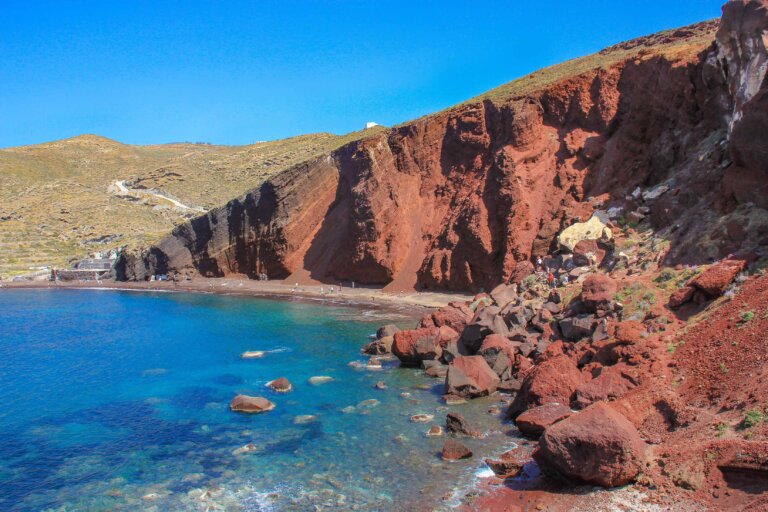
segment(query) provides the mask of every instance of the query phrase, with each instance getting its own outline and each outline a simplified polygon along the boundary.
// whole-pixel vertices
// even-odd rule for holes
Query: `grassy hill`
[[[185,143],[143,146],[133,146],[95,135],[85,135],[48,143],[0,150],[0,276],[6,278],[29,271],[30,267],[48,265],[62,266],[89,253],[129,244],[148,244],[156,240],[185,218],[225,202],[289,167],[372,133],[368,130],[340,136],[324,133],[314,134],[245,146],[221,146]],[[123,181],[134,193],[121,195],[116,181]],[[165,195],[195,209],[180,208],[160,195]]]

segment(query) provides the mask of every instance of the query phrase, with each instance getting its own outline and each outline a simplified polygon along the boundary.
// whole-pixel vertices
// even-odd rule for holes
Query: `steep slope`
[[[129,254],[119,263],[119,279],[141,279],[154,272],[178,272],[208,276],[268,274],[272,277],[326,281],[351,280],[390,288],[479,289],[519,278],[529,272],[531,259],[554,250],[556,234],[576,220],[585,220],[597,208],[638,206],[628,193],[664,183],[670,190],[657,199],[650,214],[653,226],[671,241],[667,261],[705,261],[768,241],[768,215],[764,188],[744,185],[749,179],[763,187],[766,160],[749,124],[760,127],[765,115],[762,90],[764,49],[758,27],[724,24],[715,40],[718,22],[706,22],[617,45],[595,55],[553,67],[506,85],[478,99],[342,147],[328,155],[274,177],[259,188],[180,227],[143,254]]]
[[[30,265],[60,265],[87,252],[98,251],[128,244],[149,244],[158,240],[176,225],[201,209],[207,210],[261,183],[268,178],[300,162],[332,150],[363,135],[359,132],[340,137],[329,134],[315,134],[239,147],[184,143],[146,146],[130,146],[100,136],[86,135],[44,144],[0,150],[0,276],[26,271]],[[124,180],[136,193],[120,193],[113,183]],[[193,208],[178,207],[174,200]]]

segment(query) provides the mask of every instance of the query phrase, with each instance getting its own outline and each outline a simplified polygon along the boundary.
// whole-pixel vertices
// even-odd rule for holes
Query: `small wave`
[[[262,352],[267,353],[276,353],[289,352],[293,351],[293,349],[288,347],[279,347],[277,348],[265,350]]]

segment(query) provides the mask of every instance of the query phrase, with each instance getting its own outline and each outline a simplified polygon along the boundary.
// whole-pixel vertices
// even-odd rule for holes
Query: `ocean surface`
[[[462,486],[469,486],[484,469],[481,457],[455,463],[442,462],[438,454],[445,438],[428,438],[424,434],[431,424],[443,424],[448,407],[441,403],[442,382],[389,361],[381,370],[367,369],[360,348],[379,325],[390,322],[410,327],[415,320],[397,312],[299,302],[197,294],[79,290],[1,290],[0,301],[0,511],[151,510],[421,510],[451,508]],[[484,440],[465,440],[465,444],[481,453],[501,452],[513,442],[497,418],[485,412],[492,400],[478,400],[452,408],[470,417],[490,435]],[[249,416],[229,411],[229,401],[238,393],[263,396],[277,404],[275,411]],[[295,386],[288,394],[274,393],[264,384],[283,375]],[[267,351],[263,359],[243,360],[239,355],[246,350]],[[433,423],[414,423],[409,419],[417,413],[435,414]],[[333,382],[315,386],[307,379],[319,375],[333,377]],[[373,387],[378,380],[387,383],[385,391]],[[250,451],[237,450],[251,443]]]

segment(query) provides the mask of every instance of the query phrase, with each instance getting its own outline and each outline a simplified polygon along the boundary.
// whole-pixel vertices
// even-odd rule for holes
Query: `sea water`
[[[478,457],[456,463],[443,462],[438,455],[444,439],[424,436],[431,424],[443,424],[448,408],[441,403],[442,383],[417,370],[400,368],[392,361],[379,370],[367,369],[360,348],[379,325],[390,322],[411,326],[413,319],[398,312],[297,302],[198,294],[75,290],[2,290],[0,296],[0,510],[426,510],[450,506],[450,497],[484,467]],[[496,418],[483,411],[493,402],[478,400],[450,408],[470,416],[490,435],[484,440],[464,440],[481,454],[511,441]],[[229,411],[229,401],[237,394],[264,396],[277,405],[271,412],[249,416]],[[291,393],[277,394],[265,383],[284,376],[295,386]],[[266,351],[264,358],[245,360],[239,356],[246,350]],[[329,376],[334,380],[320,386],[308,383],[311,376]],[[411,415],[434,414],[433,423],[414,423]],[[388,389],[374,388],[382,380]]]

